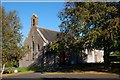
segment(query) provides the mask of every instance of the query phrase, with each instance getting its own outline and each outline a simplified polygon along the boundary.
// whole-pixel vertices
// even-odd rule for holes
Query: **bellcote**
[[[31,20],[31,26],[33,27],[37,25],[38,25],[38,16],[35,14],[33,14]]]

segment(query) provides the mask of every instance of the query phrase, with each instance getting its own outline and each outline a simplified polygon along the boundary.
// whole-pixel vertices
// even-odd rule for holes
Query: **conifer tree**
[[[110,52],[115,51],[120,51],[119,47],[120,47],[120,13],[119,15],[120,3],[118,2],[115,3],[111,2],[67,2],[63,10],[59,12],[59,17],[62,22],[60,26],[61,32],[68,34],[72,34],[74,37],[80,37],[77,39],[82,42],[82,46],[81,47],[89,49],[104,49],[104,61],[107,65],[109,62],[109,56]],[[69,42],[69,39],[68,40]]]

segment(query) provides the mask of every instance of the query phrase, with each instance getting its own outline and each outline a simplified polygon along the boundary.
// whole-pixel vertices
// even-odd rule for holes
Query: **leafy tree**
[[[2,64],[6,64],[16,62],[20,61],[18,60],[22,58],[22,56],[24,56],[26,49],[25,51],[25,47],[22,47],[21,43],[22,37],[22,33],[20,31],[22,27],[20,23],[20,20],[17,14],[19,14],[15,11],[11,11],[8,13],[6,13],[4,8],[2,6],[2,17],[1,15],[2,19]]]
[[[82,43],[78,38],[80,37],[75,37],[75,36],[71,34],[67,34],[63,32],[60,32],[57,36],[57,40],[53,42],[50,44],[48,49],[50,49],[48,50],[58,56],[59,54],[59,61],[60,65],[63,65],[71,62],[68,61],[72,61],[71,60],[73,56],[71,55],[76,55],[77,53],[81,53],[81,57],[84,57],[82,58],[81,58],[81,62],[85,61],[83,60],[85,57],[84,53],[83,55],[82,52],[83,48],[82,47]]]
[[[109,53],[116,50],[119,51],[120,51],[119,46],[120,48],[120,40],[119,42],[120,34],[120,28],[119,23],[120,25],[119,19],[120,21],[119,6],[119,2],[114,3],[106,2],[94,2],[96,3],[90,2],[67,2],[64,9],[60,12],[59,13],[59,17],[62,22],[60,26],[61,31],[67,34],[72,34],[73,36],[78,38],[79,36],[79,41],[82,41],[83,46],[80,47],[91,49],[89,48],[96,49],[104,49],[104,59],[105,63],[109,63],[108,59],[109,57]]]
[[[2,26],[1,28],[2,24],[2,22],[1,18],[2,20],[1,16],[0,15],[0,18],[0,69],[2,66],[2,55],[1,57],[2,53]],[[3,14],[2,13],[1,11],[0,14],[1,15]],[[1,5],[0,8],[1,10]]]

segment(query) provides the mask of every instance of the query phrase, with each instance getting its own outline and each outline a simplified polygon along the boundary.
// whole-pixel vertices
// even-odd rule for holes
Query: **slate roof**
[[[57,35],[59,32],[47,29],[43,28],[38,27],[40,28],[38,28],[44,36],[49,42],[54,41],[57,37]]]

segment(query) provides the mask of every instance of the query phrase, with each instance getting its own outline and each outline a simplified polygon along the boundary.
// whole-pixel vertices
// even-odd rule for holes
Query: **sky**
[[[62,10],[64,7],[64,2],[2,2],[2,6],[4,7],[6,12],[12,11],[16,10],[18,13],[19,18],[20,16],[20,22],[23,27],[21,31],[22,32],[24,36],[23,37],[23,42],[25,38],[28,34],[30,30],[31,24],[31,18],[33,13],[37,14],[38,16],[38,23],[39,27],[46,28],[51,30],[60,31],[59,27],[57,26],[59,26],[61,22],[59,18],[58,17],[58,12]]]

